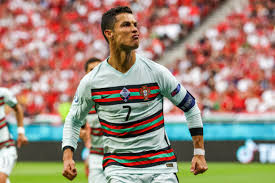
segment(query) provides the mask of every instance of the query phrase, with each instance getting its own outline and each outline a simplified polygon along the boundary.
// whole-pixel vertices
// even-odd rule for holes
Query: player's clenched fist
[[[20,148],[21,148],[21,146],[28,143],[28,140],[24,134],[19,134],[18,136],[17,143],[17,147]]]
[[[64,177],[68,178],[69,180],[73,180],[77,175],[77,171],[75,167],[75,163],[74,160],[65,160],[64,162],[64,166],[63,173],[62,173]]]
[[[75,165],[75,163],[73,159],[73,151],[72,153],[71,149],[65,149],[63,153],[63,160],[64,168],[62,173],[64,177],[68,178],[69,180],[73,180],[77,175],[77,171]]]
[[[203,173],[208,170],[208,168],[207,164],[205,160],[205,157],[201,155],[195,155],[192,160],[191,164],[191,168],[190,171],[195,175]]]

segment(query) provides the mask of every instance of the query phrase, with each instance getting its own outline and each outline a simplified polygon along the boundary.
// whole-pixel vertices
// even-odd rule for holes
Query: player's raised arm
[[[79,85],[70,109],[69,113],[66,118],[63,131],[62,147],[63,151],[63,164],[64,162],[63,176],[69,179],[69,180],[73,180],[76,177],[77,173],[75,166],[75,163],[73,159],[73,153],[77,147],[77,142],[79,138],[79,135],[80,129],[83,124],[84,119],[88,113],[91,108],[94,104],[91,98],[91,90],[89,84],[88,86],[88,81],[89,77],[87,74],[81,81]]]
[[[159,83],[161,90],[162,94],[166,97],[182,110],[183,110],[186,117],[187,123],[190,133],[192,137],[194,149],[194,156],[192,160],[191,167],[191,171],[195,175],[205,172],[208,168],[207,164],[205,160],[205,154],[203,138],[203,125],[200,112],[195,99],[176,79],[170,72],[169,70],[162,66],[160,66],[161,72],[158,72]]]

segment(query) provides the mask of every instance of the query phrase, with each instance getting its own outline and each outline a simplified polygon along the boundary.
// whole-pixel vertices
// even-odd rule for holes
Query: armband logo
[[[179,83],[176,88],[171,92],[171,96],[173,97],[178,93],[179,93],[181,86]]]

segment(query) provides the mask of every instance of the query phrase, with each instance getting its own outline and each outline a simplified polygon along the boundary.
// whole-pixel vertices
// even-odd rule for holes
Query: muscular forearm
[[[196,148],[204,149],[204,145],[203,136],[192,136],[193,143],[193,147]]]
[[[17,126],[19,127],[23,127],[23,120],[24,116],[22,108],[20,105],[21,104],[16,104],[13,108],[15,111],[17,122]]]
[[[204,148],[203,137],[202,135],[198,135],[196,136],[192,136],[194,149],[194,155],[192,159],[190,171],[195,175],[202,173],[204,173],[208,168],[205,158],[205,153]]]
[[[63,152],[63,164],[64,166],[63,173],[62,173],[64,177],[68,178],[69,180],[73,180],[77,175],[77,171],[75,165],[75,163],[73,159],[73,150],[70,148],[65,148]]]
[[[73,158],[73,152],[71,148],[66,148],[63,152],[63,161],[70,160],[74,159]]]

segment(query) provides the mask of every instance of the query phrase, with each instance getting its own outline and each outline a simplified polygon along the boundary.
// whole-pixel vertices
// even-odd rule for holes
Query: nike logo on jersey
[[[107,98],[112,95],[104,95],[100,97],[103,99]]]

